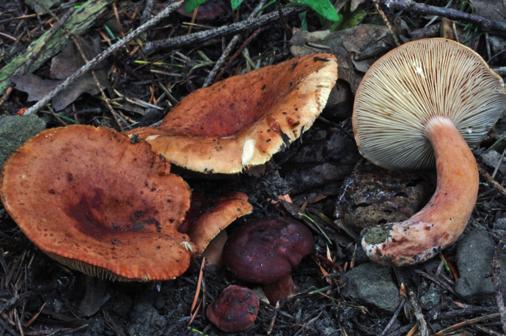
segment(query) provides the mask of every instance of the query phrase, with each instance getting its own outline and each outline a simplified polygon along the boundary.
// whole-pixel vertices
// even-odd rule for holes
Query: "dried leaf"
[[[378,25],[365,24],[361,24],[355,27],[335,32],[323,31],[311,32],[295,31],[290,41],[291,45],[290,49],[293,55],[297,56],[317,52],[330,52],[337,56],[339,67],[339,78],[348,82],[353,93],[357,88],[361,79],[361,73],[366,71],[376,58],[394,46],[393,41],[386,27]]]
[[[73,42],[69,42],[62,52],[56,56],[51,60],[50,75],[51,79],[45,79],[33,74],[28,74],[12,78],[12,80],[18,90],[28,93],[28,101],[37,101],[41,99],[51,91],[66,78],[69,76],[85,63],[79,51]],[[94,79],[92,73],[88,72],[79,78],[59,94],[52,99],[52,106],[56,111],[60,111],[72,103],[84,93],[95,95],[100,92]],[[94,71],[98,81],[102,87],[108,89],[110,85],[107,79],[106,64],[104,63],[95,66]],[[77,40],[83,53],[88,60],[94,57],[98,52],[98,47],[94,47],[83,39],[77,38]]]

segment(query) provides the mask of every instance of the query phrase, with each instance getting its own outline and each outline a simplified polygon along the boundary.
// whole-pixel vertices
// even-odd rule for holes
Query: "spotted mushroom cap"
[[[434,162],[432,149],[424,134],[424,127],[428,120],[436,115],[450,118],[469,144],[476,144],[482,139],[503,113],[506,99],[503,81],[475,51],[457,42],[443,38],[431,38],[409,42],[389,52],[373,64],[364,77],[357,91],[355,99],[353,117],[353,127],[356,141],[362,155],[377,165],[390,169],[407,168],[419,168],[432,166]]]
[[[241,172],[244,168],[264,164],[286,144],[291,143],[310,127],[324,108],[331,90],[334,86],[337,79],[337,63],[334,55],[328,54],[311,54],[286,61],[276,65],[268,66],[218,82],[211,86],[194,92],[182,100],[179,105],[172,109],[158,128],[139,128],[128,132],[131,136],[136,135],[148,141],[154,150],[176,165],[198,172],[232,174]]]
[[[24,233],[37,247],[61,263],[90,275],[113,280],[165,280],[175,278],[188,268],[190,260],[189,237],[177,231],[177,226],[182,222],[190,204],[190,188],[180,177],[170,173],[170,165],[152,152],[146,142],[132,143],[128,137],[110,129],[79,125],[44,130],[21,147],[5,163],[0,189],[2,202],[7,211]]]

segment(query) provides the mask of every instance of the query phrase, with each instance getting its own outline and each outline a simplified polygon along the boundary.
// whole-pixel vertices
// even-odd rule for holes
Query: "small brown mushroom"
[[[64,265],[93,276],[117,280],[163,280],[172,279],[183,273],[189,266],[191,244],[188,236],[177,231],[178,225],[183,221],[190,204],[190,188],[180,177],[170,173],[170,165],[150,150],[150,146],[144,142],[132,143],[129,138],[110,129],[79,125],[46,130],[29,140],[10,157],[4,167],[0,189],[1,199],[5,208],[26,236],[41,250]]]
[[[276,282],[283,280],[286,285],[287,279],[303,258],[311,252],[313,247],[313,239],[311,231],[304,225],[294,220],[278,218],[258,220],[244,225],[232,234],[225,245],[223,253],[223,263],[236,277],[247,282],[268,285],[272,288],[276,288]],[[285,294],[280,296],[289,295],[291,290],[286,288],[287,286],[280,284],[279,287],[284,289]],[[269,296],[274,297],[278,297],[274,295]]]
[[[427,167],[436,164],[438,178],[436,191],[429,203],[420,211],[407,220],[367,229],[363,232],[362,245],[369,258],[378,262],[402,266],[424,261],[432,257],[442,249],[455,242],[464,230],[477,200],[479,177],[476,162],[466,142],[477,144],[500,117],[504,109],[506,98],[502,79],[490,69],[484,60],[474,51],[456,42],[442,38],[435,38],[409,42],[391,51],[374,63],[363,79],[356,93],[353,117],[353,127],[357,144],[362,155],[377,165],[390,169]]]
[[[232,174],[241,172],[244,168],[264,164],[286,144],[291,143],[310,127],[324,108],[331,90],[337,79],[337,65],[335,57],[330,54],[314,54],[296,58],[218,82],[211,86],[194,92],[185,98],[174,108],[167,115],[159,127],[134,129],[128,134],[139,136],[151,144],[154,151],[161,154],[170,162],[182,167],[199,172]]]
[[[206,312],[207,317],[216,327],[225,332],[240,332],[245,330],[254,325],[259,309],[259,300],[254,292],[247,288],[235,285],[230,285],[222,291],[217,300],[212,304],[207,307]]]
[[[212,196],[195,193],[192,196],[191,206],[184,222],[180,226],[178,230],[189,235],[194,245],[194,253],[200,255],[203,253],[214,238],[237,219],[252,212],[253,208],[248,201],[248,197],[245,193],[239,192],[235,192],[225,196]]]

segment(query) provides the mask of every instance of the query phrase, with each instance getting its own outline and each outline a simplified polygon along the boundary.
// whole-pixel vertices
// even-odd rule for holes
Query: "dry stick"
[[[392,326],[395,321],[398,317],[399,314],[401,310],[404,306],[405,302],[405,298],[402,298],[399,304],[391,318],[388,323],[383,330],[380,335],[380,336],[384,336]]]
[[[473,23],[478,25],[486,31],[495,32],[497,31],[504,35],[506,34],[506,22],[491,20],[481,16],[464,12],[450,8],[446,8],[428,5],[422,3],[418,3],[412,0],[381,0],[382,4],[387,8],[394,10],[404,10],[418,14],[442,16],[450,19]]]
[[[178,0],[173,2],[151,19],[137,28],[115,43],[77,70],[59,85],[26,111],[25,116],[36,112],[44,106],[56,95],[66,88],[78,78],[89,70],[136,37],[141,34],[164,18],[170,14],[181,5],[182,0]]]
[[[493,336],[504,336],[505,334],[497,332],[489,328],[484,327],[480,325],[473,325],[472,328],[473,328],[484,333],[485,334]]]
[[[244,41],[241,45],[230,58],[229,58],[227,63],[215,77],[215,79],[219,79],[222,78],[223,74],[228,71],[228,70],[233,62],[238,58],[246,47],[250,44],[252,40],[258,36],[258,34],[265,30],[264,26],[259,28],[257,29],[247,38]]]
[[[240,35],[236,33],[226,47],[219,59],[218,59],[210,72],[204,82],[203,87],[207,87],[212,83],[218,72],[225,62],[227,58],[240,40]],[[261,0],[248,17],[248,19],[255,18],[265,4],[266,0]]]
[[[480,322],[488,320],[497,318],[501,314],[497,313],[493,313],[491,314],[490,314],[478,317],[460,322],[450,326],[435,333],[434,336],[443,336],[449,332],[455,331],[467,326],[470,326]]]
[[[379,13],[388,29],[393,38],[396,45],[399,46],[401,45],[399,38],[393,28],[393,27],[388,18],[380,7],[379,0],[373,0],[373,2],[378,13]]]
[[[416,319],[420,336],[428,336],[430,335],[429,331],[427,327],[427,324],[423,315],[422,310],[420,306],[417,301],[416,296],[412,290],[409,290],[408,294],[409,298],[409,301]]]
[[[492,262],[492,279],[495,291],[496,291],[496,300],[501,321],[503,331],[506,335],[506,312],[503,295],[502,294],[502,287],[505,284],[501,284],[501,265],[499,261],[499,247],[502,243],[499,243],[495,250]]]
[[[494,188],[498,191],[504,196],[506,196],[506,188],[503,186],[492,177],[487,171],[486,171],[487,170],[480,165],[478,166],[480,175]]]
[[[144,23],[151,17],[153,8],[154,6],[154,0],[146,0],[145,3],[145,7],[141,15],[140,23]]]
[[[288,16],[298,13],[303,9],[293,7],[291,8],[285,8],[279,11],[275,11],[255,18],[251,18],[228,25],[208,30],[162,40],[147,42],[144,48],[144,53],[151,53],[164,48],[176,48],[188,45],[201,43],[210,39],[232,34],[235,34],[245,30],[257,28],[266,24],[277,20],[281,17]]]
[[[112,106],[109,99],[105,93],[104,87],[103,87],[98,78],[95,71],[91,70],[92,77],[107,107],[120,129],[123,131],[127,123],[123,115],[119,114]],[[81,46],[75,37],[71,35],[71,38],[79,53],[83,62],[86,63],[89,61],[86,56]]]

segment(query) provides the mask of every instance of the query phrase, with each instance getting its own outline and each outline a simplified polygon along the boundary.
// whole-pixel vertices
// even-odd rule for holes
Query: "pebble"
[[[486,295],[491,295],[495,293],[494,287],[491,280],[491,275],[492,259],[494,254],[495,244],[491,236],[484,229],[478,229],[467,233],[458,244],[457,251],[457,265],[460,276],[456,283],[455,290],[459,295],[468,300],[476,299]],[[502,283],[506,282],[506,255],[503,254],[500,258],[502,274]]]
[[[345,282],[345,286],[342,293],[345,296],[389,312],[394,312],[400,302],[399,291],[392,279],[390,272],[391,268],[372,263],[365,263],[354,268],[344,275]]]

